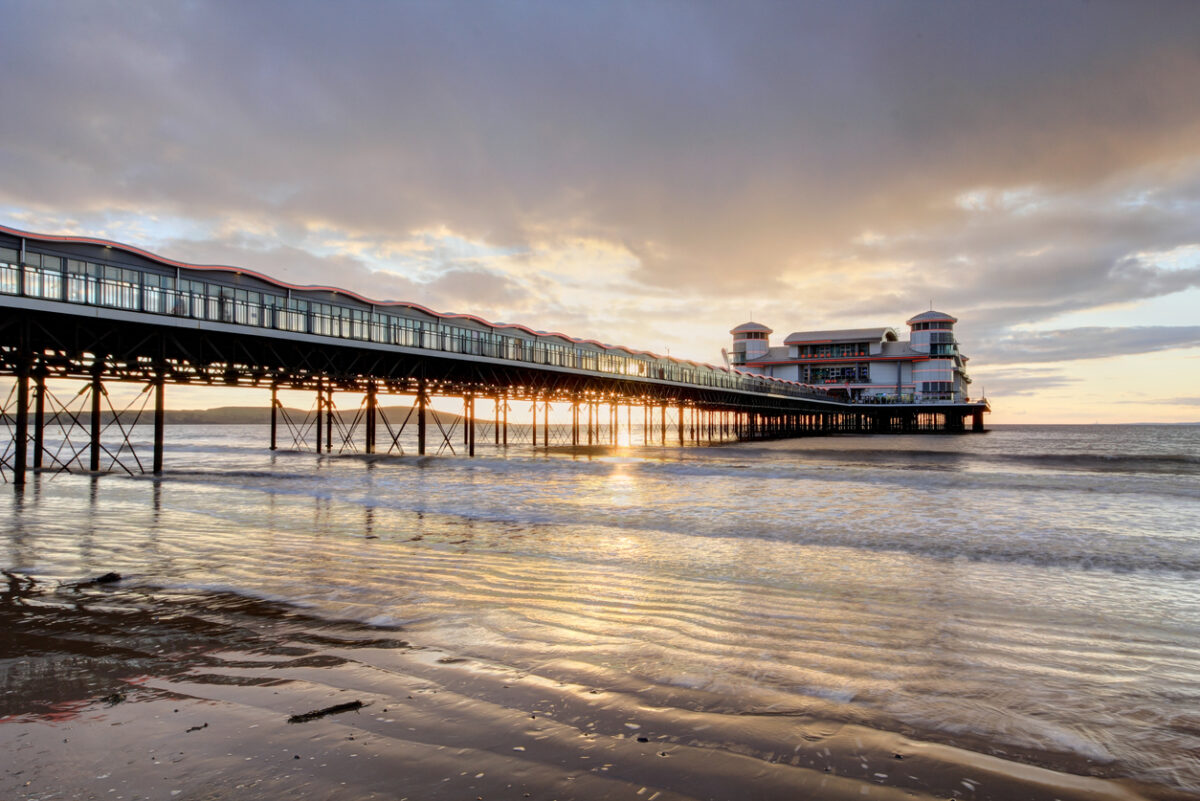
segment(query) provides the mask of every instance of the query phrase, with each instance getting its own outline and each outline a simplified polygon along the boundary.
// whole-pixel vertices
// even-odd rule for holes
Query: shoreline
[[[0,796],[8,798],[276,798],[285,793],[312,798],[742,798],[852,798],[1093,799],[1179,801],[1198,796],[1121,779],[1121,768],[1066,754],[1024,751],[986,741],[891,726],[886,730],[784,710],[758,709],[730,698],[646,682],[558,659],[528,671],[405,642],[403,630],[314,618],[291,606],[232,594],[168,591],[130,579],[113,584],[53,587],[46,581],[11,574],[0,598],[0,627],[6,642],[5,689],[0,710],[0,742],[12,758],[0,777]],[[290,724],[289,717],[355,700],[363,708]]]

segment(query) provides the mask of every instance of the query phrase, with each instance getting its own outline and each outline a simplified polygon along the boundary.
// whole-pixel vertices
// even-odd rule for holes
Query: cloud
[[[1184,346],[1191,334],[1145,327],[1102,335],[1019,330],[1069,313],[1166,296],[1200,286],[1200,265],[1167,256],[1200,245],[1200,52],[1200,6],[1160,2],[1153,12],[1123,3],[875,4],[511,3],[360,4],[352,13],[325,3],[28,3],[0,0],[5,26],[0,54],[9,113],[0,117],[0,203],[18,217],[99,229],[185,260],[232,262],[300,283],[338,283],[361,292],[661,349],[712,360],[731,326],[753,315],[785,330],[899,323],[932,301],[961,318],[960,338],[978,362],[1050,361]]]
[[[1178,406],[1196,407],[1200,407],[1200,396],[1177,396],[1179,397],[1156,398],[1145,399],[1145,398],[1120,400],[1120,403],[1141,405],[1146,404]]]
[[[1143,327],[1086,327],[1049,331],[1018,331],[995,343],[980,343],[976,348],[979,360],[991,364],[1053,362],[1064,362],[1161,351],[1200,346],[1200,326],[1147,326]]]
[[[1046,391],[1080,384],[1080,379],[1065,375],[1059,368],[1035,368],[1024,367],[1018,368],[989,367],[985,373],[975,375],[971,391],[973,395],[987,395],[994,398],[1001,397],[1006,399],[1035,396]]]

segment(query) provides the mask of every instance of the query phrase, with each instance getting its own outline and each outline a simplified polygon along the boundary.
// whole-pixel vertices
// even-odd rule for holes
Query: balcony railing
[[[252,302],[229,297],[235,288],[207,284],[222,291],[217,294],[172,289],[157,285],[160,274],[123,268],[123,275],[136,275],[138,280],[123,280],[0,262],[0,294],[23,296],[79,305],[127,310],[152,315],[216,322],[261,329],[266,329],[581,370],[604,375],[663,380],[702,387],[753,392],[775,396],[829,400],[827,395],[804,385],[731,373],[719,368],[591,349],[426,321],[396,313],[326,304],[304,298],[258,293],[262,301]]]

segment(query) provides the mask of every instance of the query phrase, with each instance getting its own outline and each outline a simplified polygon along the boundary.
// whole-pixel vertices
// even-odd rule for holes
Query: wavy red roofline
[[[372,306],[412,308],[439,319],[461,319],[470,320],[494,329],[517,329],[538,337],[553,336],[578,344],[590,344],[606,350],[620,350],[632,355],[645,355],[652,358],[748,376],[798,386],[806,385],[766,376],[744,373],[735,369],[666,356],[622,346],[608,345],[595,340],[578,338],[557,332],[540,332],[522,324],[494,323],[472,314],[438,312],[417,303],[406,301],[377,301],[342,288],[328,286],[291,284],[250,269],[225,265],[201,265],[170,259],[135,246],[101,238],[34,233],[0,224],[0,231],[11,235],[40,241],[91,244],[114,248],[169,266],[198,271],[220,271],[248,275],[280,288],[303,291],[326,291],[352,298]]]

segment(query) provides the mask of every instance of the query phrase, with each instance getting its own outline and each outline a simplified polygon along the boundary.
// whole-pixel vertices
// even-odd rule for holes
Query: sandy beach
[[[363,799],[862,799],[1121,800],[1190,798],[1184,793],[1106,778],[1107,767],[1059,754],[1020,751],[898,725],[889,732],[846,721],[732,705],[726,697],[655,686],[592,666],[549,661],[526,672],[406,643],[403,630],[311,618],[278,603],[225,594],[167,591],[132,580],[79,586],[9,574],[0,607],[5,672],[0,710],[0,745],[7,757],[0,778],[0,797],[8,799]],[[363,707],[295,723],[290,717],[352,702]]]

